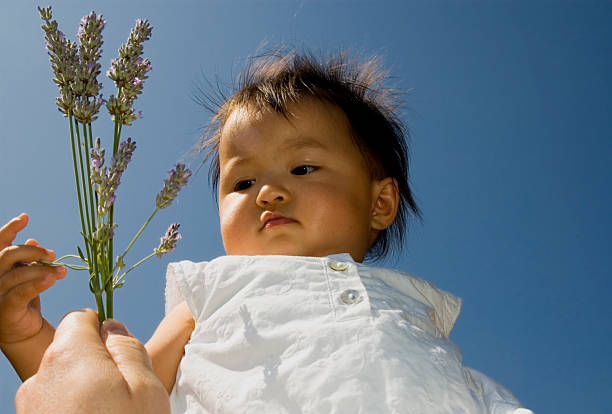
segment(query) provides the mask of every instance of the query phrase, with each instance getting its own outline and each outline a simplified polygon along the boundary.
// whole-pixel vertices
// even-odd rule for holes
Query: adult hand
[[[90,309],[69,313],[58,326],[52,343],[44,354],[38,373],[22,384],[16,395],[17,414],[61,413],[66,414],[86,413],[141,414],[170,414],[168,394],[152,369],[150,360],[142,343],[130,335],[125,327],[117,321],[107,321],[100,327],[96,313]]]

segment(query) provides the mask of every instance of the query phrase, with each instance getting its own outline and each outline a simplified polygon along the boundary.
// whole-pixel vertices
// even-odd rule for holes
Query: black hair
[[[216,194],[220,175],[218,148],[223,127],[230,114],[239,107],[261,111],[272,110],[284,116],[289,117],[288,106],[305,98],[313,98],[335,105],[343,111],[349,122],[352,138],[367,162],[373,179],[392,177],[397,182],[399,197],[398,211],[394,222],[388,229],[382,230],[365,257],[374,260],[384,257],[391,251],[400,251],[410,216],[421,218],[420,210],[414,198],[409,182],[408,132],[397,115],[397,93],[392,89],[382,86],[388,75],[380,69],[379,59],[370,59],[361,62],[350,58],[347,52],[338,53],[326,59],[319,58],[311,52],[284,51],[279,49],[250,59],[239,77],[233,94],[228,98],[222,96],[220,104],[210,105],[215,100],[206,95],[198,101],[215,113],[199,145],[199,151],[207,151],[206,160],[211,160],[209,178]]]

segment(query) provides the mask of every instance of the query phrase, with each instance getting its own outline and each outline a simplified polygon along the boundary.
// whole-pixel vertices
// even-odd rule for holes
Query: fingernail
[[[53,250],[45,249],[48,256],[51,257],[51,261],[55,259],[56,255],[54,251]]]
[[[62,266],[57,268],[57,275],[62,277],[66,276],[67,272],[67,268]]]
[[[107,319],[102,323],[101,330],[101,335],[104,340],[106,339],[108,335],[115,335],[132,336],[125,326],[121,322],[111,319]]]

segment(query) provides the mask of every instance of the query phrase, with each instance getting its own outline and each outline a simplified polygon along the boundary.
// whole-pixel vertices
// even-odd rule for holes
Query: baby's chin
[[[343,250],[338,249],[328,250],[324,250],[308,249],[289,246],[284,247],[260,249],[251,249],[226,252],[227,255],[244,255],[248,256],[271,255],[296,256],[309,257],[324,257],[336,254],[349,253],[353,257],[355,256],[345,249]]]

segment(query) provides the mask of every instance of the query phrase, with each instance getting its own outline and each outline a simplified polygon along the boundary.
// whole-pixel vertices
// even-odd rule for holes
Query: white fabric
[[[462,365],[460,350],[447,339],[461,309],[461,300],[423,280],[402,272],[365,266],[352,260],[348,254],[325,257],[266,256],[223,256],[208,262],[196,263],[185,261],[168,265],[166,296],[166,312],[185,299],[197,323],[180,364],[171,398],[172,412],[176,414],[217,413],[445,413],[529,413],[509,391],[484,375]]]

